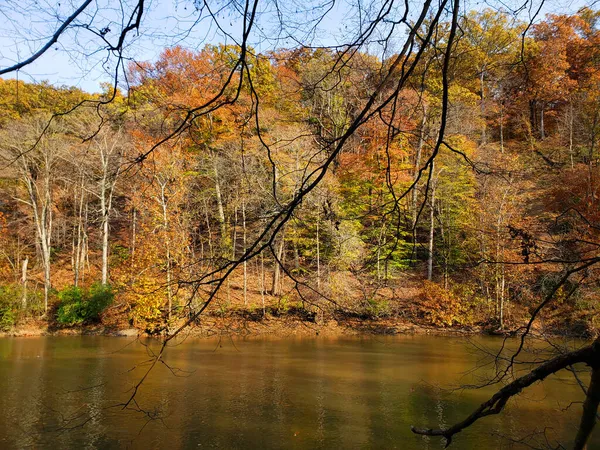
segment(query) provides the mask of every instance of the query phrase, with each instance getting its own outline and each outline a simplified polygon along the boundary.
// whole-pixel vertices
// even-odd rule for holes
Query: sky
[[[106,51],[99,37],[88,30],[106,30],[105,39],[115,43],[124,18],[128,17],[136,0],[94,0],[81,18],[75,22],[50,50],[32,64],[15,73],[4,76],[30,82],[48,81],[52,84],[75,86],[89,92],[99,92],[101,82],[108,82],[113,79],[117,59]],[[155,61],[164,48],[179,45],[193,49],[201,49],[205,44],[228,43],[241,40],[241,14],[220,7],[225,0],[208,2],[210,8],[196,8],[193,0],[146,0],[146,11],[141,33],[129,36],[124,54],[129,59],[139,61]],[[361,5],[367,15],[374,14],[379,3],[362,0],[319,0],[315,2],[296,0],[278,1],[279,11],[275,10],[275,1],[261,3],[255,30],[249,42],[259,53],[275,48],[291,48],[300,44],[333,45],[343,43],[345,37],[359,29],[359,21],[366,19],[355,14],[357,5]],[[26,58],[44,45],[60,25],[62,19],[66,18],[81,5],[83,0],[3,0],[0,4],[0,67],[4,68]],[[587,3],[581,0],[545,0],[540,19],[547,13],[566,13],[575,11]],[[464,9],[482,9],[488,7],[502,7],[502,0],[482,0],[469,3]],[[282,30],[278,16],[284,17],[287,28]],[[528,11],[524,10],[521,18],[527,19]],[[324,14],[325,18],[317,24],[316,19]],[[414,10],[420,2],[412,0]],[[209,12],[217,18],[217,27]],[[505,0],[511,7],[515,0]],[[241,0],[233,0],[234,7]],[[402,38],[403,32],[395,33]],[[397,15],[403,14],[399,7]]]

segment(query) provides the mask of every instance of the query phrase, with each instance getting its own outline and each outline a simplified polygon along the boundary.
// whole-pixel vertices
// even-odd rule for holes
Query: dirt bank
[[[220,335],[249,336],[259,336],[268,335],[281,337],[306,336],[376,335],[421,334],[456,335],[489,333],[481,328],[435,327],[412,323],[393,318],[380,318],[340,317],[324,319],[313,317],[300,317],[294,313],[276,316],[270,315],[253,317],[238,311],[221,316],[207,315],[188,327],[183,333],[189,335],[200,337],[210,337]],[[166,330],[150,333],[145,330],[133,328],[125,324],[117,325],[93,324],[71,327],[61,327],[43,320],[30,320],[10,330],[0,333],[2,337],[89,335],[128,336],[161,336]],[[171,332],[175,330],[173,325]]]

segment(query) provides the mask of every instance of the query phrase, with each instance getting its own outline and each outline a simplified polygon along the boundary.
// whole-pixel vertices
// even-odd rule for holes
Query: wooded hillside
[[[412,55],[399,67],[394,54],[384,60],[349,49],[290,48],[262,54],[236,46],[208,45],[198,52],[179,47],[165,49],[158,61],[128,66],[128,85],[93,95],[71,88],[0,79],[0,325],[4,330],[42,315],[65,326],[90,322],[127,323],[155,333],[198,311],[215,285],[223,284],[209,310],[213,315],[241,311],[253,317],[293,312],[315,321],[323,317],[387,317],[440,326],[479,326],[494,330],[526,323],[531,309],[559,285],[552,307],[544,312],[544,327],[585,334],[598,328],[599,296],[598,269],[589,269],[558,285],[560,271],[597,258],[600,241],[600,177],[598,139],[600,128],[600,13],[584,8],[574,15],[550,15],[523,34],[527,25],[492,9],[473,12],[462,18],[450,58],[444,58],[450,26],[432,27],[434,45],[411,49]],[[360,117],[380,83],[379,99],[394,98]],[[330,165],[328,157],[343,139],[343,148]],[[298,202],[286,221],[283,212],[289,203]],[[321,182],[306,195],[296,195],[317,180]],[[240,51],[248,51],[243,67],[238,65]],[[264,233],[271,220],[279,233]],[[348,139],[344,131],[360,123]],[[408,86],[391,96],[398,85]]]

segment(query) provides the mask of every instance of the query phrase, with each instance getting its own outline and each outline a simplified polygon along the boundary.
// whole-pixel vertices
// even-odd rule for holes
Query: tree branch
[[[0,70],[0,75],[12,72],[20,69],[32,63],[40,57],[54,44],[58,41],[58,39],[70,24],[92,3],[92,0],[86,0],[74,13],[65,20],[52,37],[41,49],[25,60],[12,66]]]
[[[462,421],[448,428],[435,429],[411,427],[412,433],[429,436],[440,436],[446,438],[446,448],[451,444],[453,436],[467,428],[480,419],[487,416],[500,413],[510,398],[518,394],[524,389],[539,381],[543,380],[550,375],[577,363],[585,363],[594,367],[599,365],[600,357],[600,337],[592,344],[575,351],[560,355],[540,365],[525,375],[508,384],[501,389],[488,400],[480,405],[472,414]],[[590,385],[586,402],[588,409],[583,411],[594,410],[592,415],[595,422],[595,415],[600,399],[600,370],[595,370],[595,377]],[[589,424],[589,414],[584,414],[580,430],[581,436],[587,440],[593,426]],[[591,393],[593,385],[595,391]]]

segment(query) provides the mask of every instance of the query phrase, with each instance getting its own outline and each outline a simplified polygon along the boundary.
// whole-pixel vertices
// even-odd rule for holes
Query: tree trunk
[[[425,134],[427,114],[427,110],[424,104],[423,109],[423,115],[420,126],[419,140],[417,145],[414,168],[413,173],[413,182],[415,182],[418,176],[420,168],[420,164],[422,152],[425,140]],[[414,186],[411,195],[412,222],[413,228],[416,227],[417,215],[417,202],[418,198],[417,186]]]
[[[210,257],[210,264],[212,268],[212,262],[214,258],[214,251],[212,243],[212,233],[210,224],[210,220],[207,201],[205,200],[204,199],[205,219],[207,227],[208,237],[208,241]]]
[[[434,221],[435,215],[435,180],[431,180],[433,181],[431,191],[430,214],[430,222],[429,239],[428,254],[427,279],[432,282],[433,274],[433,261],[434,239],[434,231],[435,225]],[[432,171],[433,173],[433,166]]]
[[[85,209],[84,222],[82,234],[82,249],[81,260],[80,264],[82,269],[85,269],[86,265],[88,270],[90,269],[89,254],[89,237],[87,233],[88,226],[89,222],[89,207],[87,201],[85,204]],[[81,270],[80,275],[81,280],[83,282],[85,274],[85,270]]]
[[[43,255],[44,277],[44,311],[47,312],[48,310],[48,305],[49,295],[51,288],[51,281],[50,254],[50,250],[47,246],[43,246]]]
[[[261,265],[260,281],[261,289],[261,299],[262,303],[263,317],[266,315],[265,302],[265,280],[264,259],[264,251],[262,251],[260,255]]]
[[[441,252],[443,257],[443,286],[444,290],[448,290],[449,272],[449,255],[450,241],[449,236],[446,236],[446,231],[444,226],[443,215],[443,211],[441,205],[438,209],[439,219],[440,217],[439,224],[441,241],[443,245]]]
[[[211,157],[213,164],[213,168],[215,188],[215,197],[217,204],[218,219],[220,224],[221,238],[222,244],[226,237],[226,225],[225,216],[220,185],[219,173],[218,166],[218,162],[215,154],[211,149]]]
[[[504,330],[504,319],[505,297],[505,269],[504,264],[502,264],[501,271],[500,295],[500,311],[499,320],[500,330]]]
[[[116,149],[119,141],[109,142],[105,141],[100,143],[100,153],[102,168],[102,174],[99,197],[100,197],[102,220],[101,226],[102,242],[102,285],[108,284],[109,272],[109,245],[110,223],[110,215],[112,208],[112,202],[115,185],[119,174],[119,168],[112,170],[110,164],[116,160],[118,165],[120,157]]]
[[[573,148],[573,135],[574,121],[573,104],[571,100],[570,104],[569,113],[570,111],[569,118],[569,150],[571,169],[575,168],[574,167]]]
[[[21,278],[22,290],[22,309],[25,310],[27,306],[27,275],[28,257],[27,257],[23,260],[22,265],[22,274]]]
[[[74,255],[73,267],[74,285],[78,286],[83,259],[84,233],[84,200],[85,196],[84,183],[84,178],[82,174],[81,181],[79,203],[77,214],[76,241],[73,251]]]
[[[480,73],[480,87],[481,91],[480,100],[481,100],[480,109],[482,123],[481,136],[481,145],[485,145],[487,142],[486,130],[485,107],[485,84],[484,79],[485,69],[482,69]]]
[[[280,263],[283,263],[282,259],[284,251],[285,241],[285,235],[282,229],[281,236],[279,246],[277,250],[276,256],[276,260],[274,262],[274,269],[273,274],[271,294],[274,296],[280,295],[281,291],[280,281],[281,275],[281,270]]]
[[[376,257],[377,261],[376,262],[376,266],[377,280],[380,281],[381,279],[381,263],[380,265],[381,257],[381,251],[383,238],[384,230],[384,225],[382,222],[382,224],[378,238]]]
[[[168,320],[172,319],[171,318],[173,293],[172,292],[172,270],[171,251],[168,215],[168,200],[165,192],[166,188],[166,181],[160,183],[161,195],[160,199],[163,215],[163,227],[165,234],[166,265],[167,275],[167,289],[168,311]]]
[[[320,273],[321,275],[320,266],[320,246],[319,225],[319,220],[317,217],[316,230],[316,249],[317,255],[316,253],[317,261],[317,288],[320,289],[321,282],[321,278]]]
[[[101,280],[103,285],[106,285],[108,281],[108,261],[109,239],[109,228],[108,211],[105,204],[104,199],[101,201],[102,215],[102,278]]]
[[[136,246],[136,237],[137,229],[136,231],[137,221],[137,211],[135,207],[132,210],[132,227],[131,248],[131,254],[132,260],[135,256]]]
[[[537,129],[536,110],[536,101],[534,100],[530,100],[529,103],[529,119],[531,131],[530,136],[531,138]]]
[[[245,256],[247,248],[247,236],[246,219],[246,215],[245,202],[242,202],[242,216],[243,238],[243,252]],[[244,305],[247,306],[247,261],[248,260],[244,259],[243,266],[243,297]]]
[[[541,140],[544,140],[545,138],[544,117],[544,105],[542,105],[540,112],[540,136]]]
[[[495,259],[496,263],[495,274],[496,307],[497,317],[499,321],[499,327],[501,331],[504,327],[504,300],[505,280],[504,249],[501,232],[504,221],[504,210],[509,192],[510,184],[504,191],[498,209],[498,213],[496,223],[496,240]]]
[[[238,208],[234,206],[234,216],[233,233],[231,247],[232,253],[231,257],[234,262],[236,258],[237,231],[238,215]],[[231,277],[227,277],[227,284],[226,282],[227,290],[227,301],[230,305],[231,295]]]
[[[592,369],[592,373],[590,383],[586,394],[586,398],[583,405],[583,412],[579,428],[575,440],[573,450],[583,450],[587,448],[587,444],[597,421],[597,417],[598,407],[600,403],[600,365],[596,364]]]
[[[500,135],[500,147],[501,153],[504,153],[504,112],[503,103],[501,103],[500,106]]]

